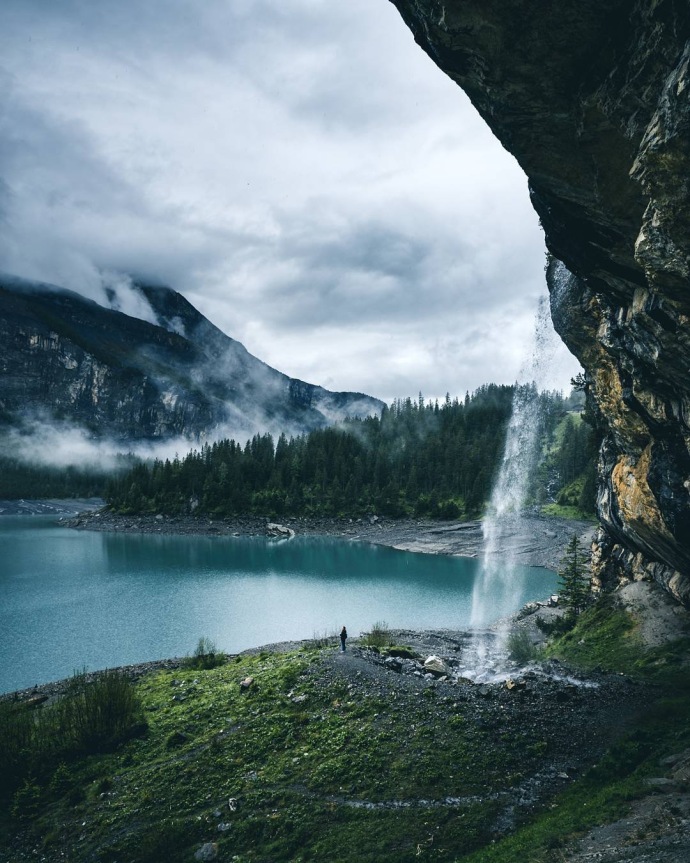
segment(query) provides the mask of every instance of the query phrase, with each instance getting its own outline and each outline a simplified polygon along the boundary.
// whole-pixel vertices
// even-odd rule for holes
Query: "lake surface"
[[[0,516],[0,693],[62,678],[85,667],[92,670],[192,653],[200,636],[210,637],[222,651],[235,652],[266,643],[307,638],[346,626],[352,637],[381,620],[396,628],[467,628],[473,584],[481,566],[476,560],[410,553],[346,540],[307,537],[284,541],[253,538],[165,536],[86,532],[56,526],[52,517]],[[513,598],[495,603],[495,619],[509,613],[529,600],[543,598],[556,591],[557,576],[548,570],[519,566],[521,586]]]

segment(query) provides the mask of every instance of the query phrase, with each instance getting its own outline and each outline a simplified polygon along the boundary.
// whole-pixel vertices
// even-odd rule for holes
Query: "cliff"
[[[251,355],[241,344],[221,332],[178,293],[166,287],[137,286],[156,324],[101,306],[69,290],[6,277],[0,278],[0,422],[7,427],[33,422],[66,422],[88,429],[95,437],[109,437],[124,443],[180,437],[195,441],[223,433],[241,440],[263,430],[296,434],[322,427],[346,417],[379,413],[384,403],[359,393],[336,393],[284,375]]]
[[[461,86],[503,145],[514,155],[528,176],[531,198],[541,220],[552,261],[548,273],[554,325],[585,369],[588,398],[602,435],[597,509],[602,525],[594,555],[595,578],[603,586],[634,578],[653,577],[684,603],[690,604],[690,183],[690,9],[684,0],[565,0],[559,3],[536,3],[525,0],[392,0],[421,46],[445,73]]]

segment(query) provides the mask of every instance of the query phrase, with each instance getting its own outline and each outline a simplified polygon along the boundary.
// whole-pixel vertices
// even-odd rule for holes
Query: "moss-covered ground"
[[[337,667],[332,647],[240,656],[215,669],[166,671],[148,675],[136,683],[146,714],[148,732],[111,753],[62,764],[52,775],[22,788],[1,820],[0,860],[16,863],[25,860],[128,863],[191,861],[202,846],[213,842],[217,861],[296,861],[397,863],[426,860],[490,863],[561,861],[563,841],[592,825],[619,816],[636,797],[646,792],[643,780],[654,772],[662,755],[690,746],[690,691],[679,659],[688,645],[677,645],[644,660],[629,638],[629,624],[607,608],[595,610],[552,650],[584,665],[606,665],[656,682],[638,684],[650,706],[614,734],[608,751],[553,789],[510,821],[512,791],[553,761],[556,733],[535,724],[533,706],[529,715],[503,691],[491,700],[462,700],[461,687],[435,686],[388,672],[383,685],[351,656],[345,672]],[[591,721],[591,706],[579,716],[576,698],[562,715],[575,725]],[[250,676],[254,682],[245,689],[239,683]]]

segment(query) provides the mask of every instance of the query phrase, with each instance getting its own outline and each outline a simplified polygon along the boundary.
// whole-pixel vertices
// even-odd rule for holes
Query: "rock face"
[[[44,423],[64,421],[90,430],[97,437],[110,437],[124,443],[179,437],[197,440],[223,433],[241,440],[263,430],[300,434],[350,416],[364,416],[380,412],[384,403],[363,394],[335,393],[284,375],[252,356],[243,346],[220,331],[178,293],[165,287],[137,286],[142,301],[148,306],[153,324],[101,306],[68,290],[0,277],[0,424],[15,425],[37,419]]]
[[[393,0],[421,47],[467,94],[503,145],[513,154],[528,175],[532,200],[544,227],[548,249],[554,257],[548,271],[553,320],[558,332],[584,367],[590,409],[595,415],[602,437],[598,507],[602,527],[594,557],[596,578],[604,585],[631,578],[653,577],[687,605],[690,601],[690,8],[684,0],[573,0],[549,4],[519,0]]]

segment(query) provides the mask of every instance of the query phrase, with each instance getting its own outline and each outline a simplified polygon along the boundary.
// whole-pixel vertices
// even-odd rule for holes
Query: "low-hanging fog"
[[[0,7],[0,221],[0,270],[67,286],[103,303],[115,286],[121,310],[146,318],[147,310],[127,288],[129,275],[170,284],[251,352],[287,374],[334,389],[366,392],[385,400],[422,391],[428,397],[462,393],[488,381],[513,382],[543,288],[544,244],[520,169],[492,137],[461,92],[419,49],[387,0],[356,0],[340,5],[325,0],[243,0],[239,2],[171,0],[44,3],[40,0],[5,0]],[[578,367],[563,348],[555,375],[562,388]]]

